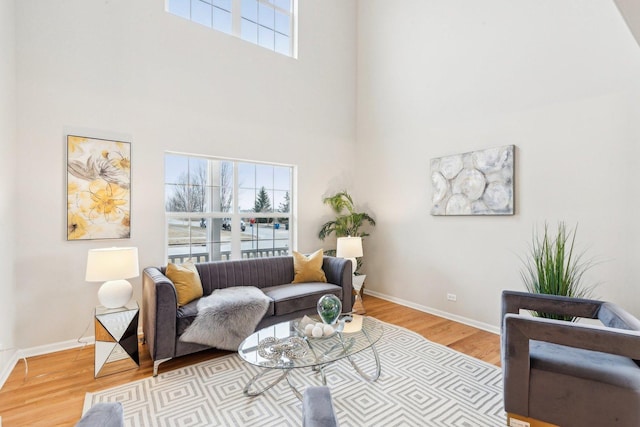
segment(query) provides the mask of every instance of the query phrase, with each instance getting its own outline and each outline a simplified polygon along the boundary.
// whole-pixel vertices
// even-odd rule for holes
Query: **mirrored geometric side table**
[[[96,307],[95,312],[95,366],[94,377],[96,378],[134,368],[139,367],[138,338],[137,334],[139,314],[139,306],[135,300],[123,307],[117,308],[108,308],[101,306]]]

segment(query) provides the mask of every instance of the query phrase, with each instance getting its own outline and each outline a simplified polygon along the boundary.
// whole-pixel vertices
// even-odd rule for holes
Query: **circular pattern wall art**
[[[433,205],[431,215],[514,215],[514,145],[506,146],[437,158],[431,160],[431,178],[433,191],[432,198]]]

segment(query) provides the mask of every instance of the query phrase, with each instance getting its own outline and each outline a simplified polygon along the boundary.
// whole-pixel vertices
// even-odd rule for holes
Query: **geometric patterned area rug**
[[[327,367],[325,371],[340,425],[357,427],[370,426],[499,427],[507,424],[502,402],[502,381],[500,368],[434,343],[407,329],[384,323],[384,334],[376,345],[380,358],[382,370],[377,382],[368,382],[355,372],[348,360],[341,360]],[[84,411],[97,402],[120,401],[123,405],[127,426],[156,426],[160,427],[189,426],[274,426],[301,426],[301,404],[284,380],[258,397],[246,397],[243,393],[244,385],[261,370],[241,360],[236,353],[160,374],[159,375],[94,393],[87,393]],[[302,391],[306,385],[320,385],[320,376],[309,369],[296,369],[289,374],[292,381]],[[367,350],[355,356],[362,369],[371,372],[376,368],[371,352]]]

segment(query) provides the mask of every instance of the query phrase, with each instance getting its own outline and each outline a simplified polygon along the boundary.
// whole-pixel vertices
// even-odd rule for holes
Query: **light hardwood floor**
[[[140,344],[140,368],[95,379],[93,375],[94,353],[92,345],[70,350],[29,358],[27,374],[23,360],[18,363],[0,392],[0,413],[3,427],[24,426],[73,426],[80,418],[85,394],[144,378],[152,376],[152,363],[145,345]],[[495,365],[500,364],[500,349],[499,336],[494,334],[428,314],[371,296],[363,296],[368,316],[412,330],[431,340]],[[225,351],[211,350],[165,362],[160,368],[160,373],[230,353]]]

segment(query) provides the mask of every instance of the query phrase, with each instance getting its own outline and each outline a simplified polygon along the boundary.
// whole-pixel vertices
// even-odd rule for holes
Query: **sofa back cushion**
[[[196,264],[201,280],[204,295],[212,294],[213,290],[235,286],[253,286],[261,288],[284,284],[291,283],[294,277],[293,256],[276,257],[223,261],[215,261]]]

